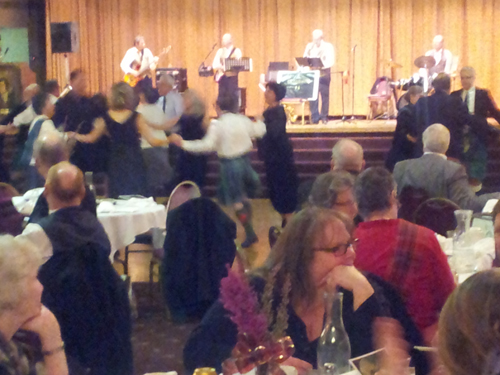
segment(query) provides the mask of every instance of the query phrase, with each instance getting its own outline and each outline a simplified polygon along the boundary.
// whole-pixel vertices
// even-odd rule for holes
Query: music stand
[[[226,73],[228,71],[236,73],[243,72],[251,72],[252,70],[252,59],[247,57],[242,57],[241,59],[229,58],[224,59],[224,64]]]
[[[302,67],[306,66],[311,68],[312,69],[321,69],[324,67],[323,63],[320,58],[299,57],[296,57],[295,59],[298,65]]]
[[[289,62],[270,62],[268,68],[266,77],[266,81],[268,82],[273,81],[277,81],[278,71],[288,71],[289,69]]]

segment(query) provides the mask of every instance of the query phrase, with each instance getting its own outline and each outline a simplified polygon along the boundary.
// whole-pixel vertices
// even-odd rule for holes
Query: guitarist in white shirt
[[[236,96],[238,88],[238,74],[235,72],[225,71],[225,59],[227,58],[242,59],[242,51],[238,48],[234,47],[231,34],[224,34],[222,40],[222,47],[216,53],[212,66],[215,72],[215,79],[219,85],[219,91],[218,98],[227,94]]]
[[[151,86],[151,79],[145,75],[155,68],[155,64],[159,61],[154,56],[150,49],[146,48],[145,40],[143,36],[137,36],[134,40],[134,46],[127,51],[121,62],[120,66],[126,76],[125,81],[133,86],[141,80],[149,81],[149,86]],[[128,76],[131,82],[126,81]]]

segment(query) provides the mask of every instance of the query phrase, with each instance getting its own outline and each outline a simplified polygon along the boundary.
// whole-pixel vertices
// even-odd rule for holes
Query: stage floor
[[[364,120],[358,119],[351,122],[351,121],[332,120],[325,124],[308,124],[302,125],[301,123],[287,124],[287,133],[291,134],[306,133],[387,133],[394,132],[396,125],[396,119],[384,120]]]

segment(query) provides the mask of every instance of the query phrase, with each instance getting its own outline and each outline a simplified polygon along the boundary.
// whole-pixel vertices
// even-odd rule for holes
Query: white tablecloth
[[[144,233],[153,228],[165,229],[166,221],[166,213],[165,206],[157,204],[152,200],[148,200],[147,205],[141,205],[141,202],[127,201],[120,202],[112,212],[101,210],[102,204],[98,207],[97,216],[104,228],[107,234],[111,244],[111,259],[113,259],[114,255],[118,250],[127,246],[134,242],[136,236],[140,234]]]
[[[158,204],[151,198],[133,198],[126,200],[105,200],[98,205],[97,210],[97,216],[104,228],[107,234],[111,244],[111,254],[110,259],[113,260],[115,254],[118,250],[127,246],[133,243],[136,236],[146,232],[154,228],[165,229],[166,223],[166,211],[165,206]],[[29,192],[22,197],[13,197],[13,203],[17,210],[26,216],[30,215],[39,196],[43,191],[43,187]]]

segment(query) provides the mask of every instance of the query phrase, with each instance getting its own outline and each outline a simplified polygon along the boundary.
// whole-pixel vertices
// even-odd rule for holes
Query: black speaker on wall
[[[45,2],[37,0],[28,0],[28,34],[29,56],[29,66],[32,71],[36,73],[37,83],[41,85],[46,81],[46,41]]]
[[[65,22],[61,23],[51,23],[51,35],[52,53],[66,53],[77,52],[79,48],[79,37],[77,24],[74,22]]]

